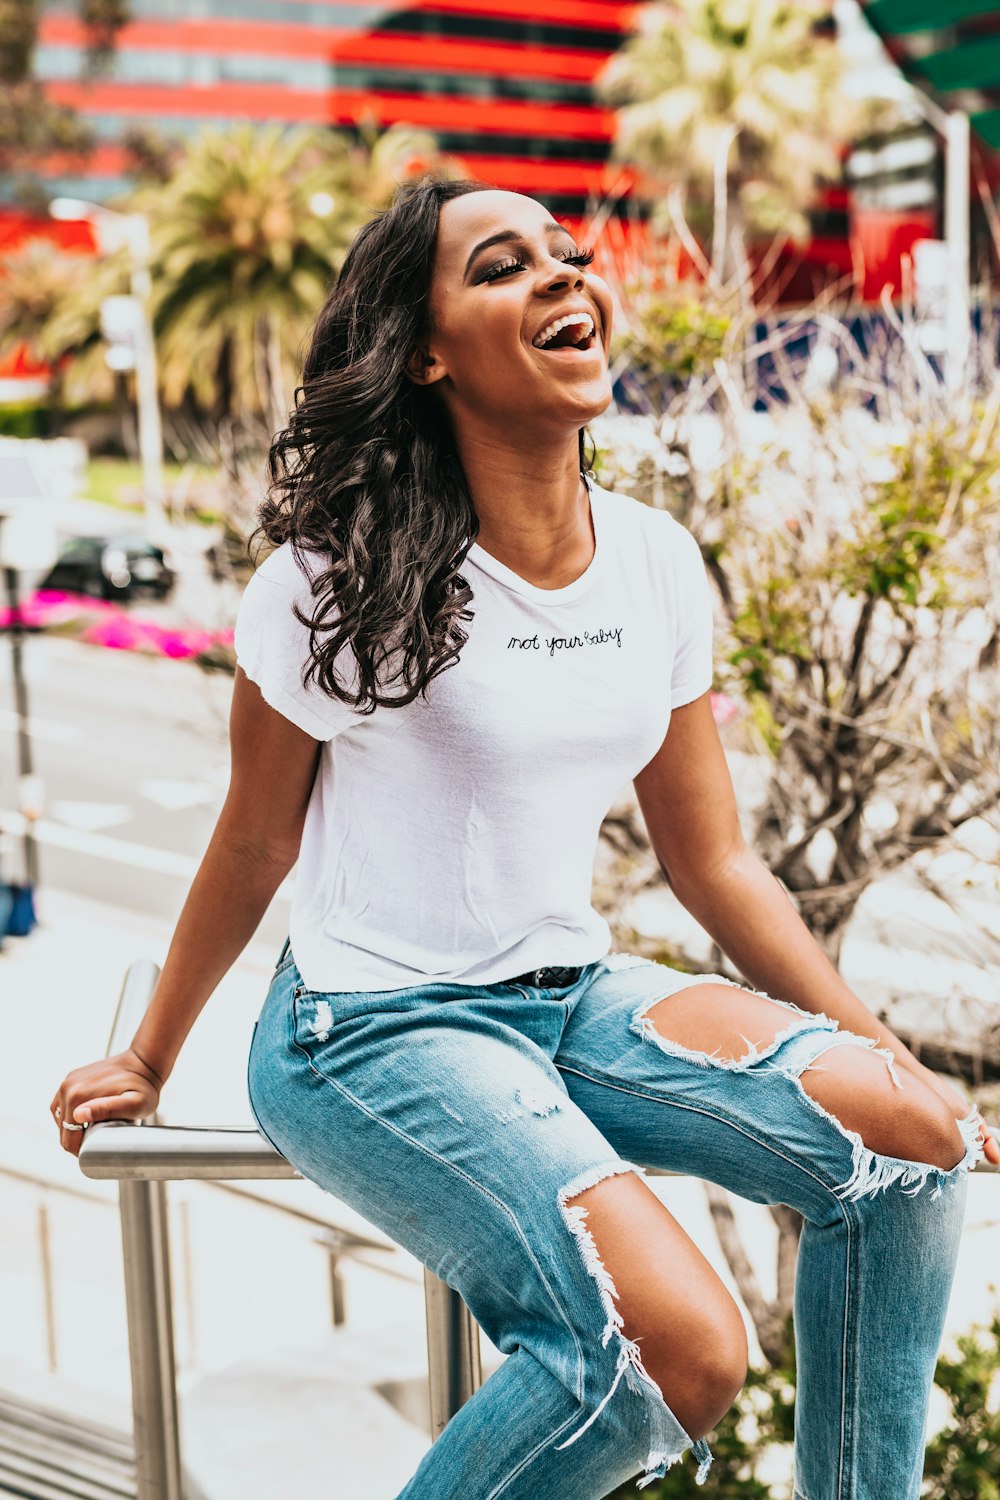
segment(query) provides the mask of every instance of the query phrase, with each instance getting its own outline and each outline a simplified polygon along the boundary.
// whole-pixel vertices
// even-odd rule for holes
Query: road
[[[106,650],[57,637],[31,636],[24,645],[35,765],[45,784],[46,809],[39,826],[40,882],[146,914],[174,921],[212,831],[228,782],[227,722],[231,680],[220,674],[205,674],[195,664]],[[8,831],[16,826],[16,729],[7,642],[0,638],[0,814]],[[260,940],[280,945],[287,927],[287,888],[276,897],[257,932]],[[20,838],[7,834],[3,867],[7,875],[20,869]]]

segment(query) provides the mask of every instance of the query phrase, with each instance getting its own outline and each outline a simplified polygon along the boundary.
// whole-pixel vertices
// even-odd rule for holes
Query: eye
[[[515,258],[512,258],[501,262],[493,263],[479,278],[480,282],[494,280],[513,271],[524,270],[524,262]]]
[[[593,263],[595,256],[593,250],[585,248],[572,254],[560,257],[565,263],[585,267]]]

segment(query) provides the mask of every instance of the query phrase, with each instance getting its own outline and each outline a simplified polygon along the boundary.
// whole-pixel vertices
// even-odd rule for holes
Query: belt
[[[567,987],[577,982],[583,972],[583,966],[569,967],[550,967],[546,966],[518,975],[505,983],[550,988]]]

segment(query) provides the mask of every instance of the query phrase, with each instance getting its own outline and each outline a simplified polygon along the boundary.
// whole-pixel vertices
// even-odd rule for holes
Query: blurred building
[[[595,80],[609,57],[635,28],[643,6],[635,0],[412,0],[381,6],[366,0],[129,0],[130,22],[120,30],[106,72],[85,78],[85,37],[76,0],[47,0],[41,15],[34,70],[53,100],[71,105],[95,128],[99,144],[84,168],[53,162],[45,184],[49,193],[111,200],[131,187],[125,135],[140,126],[169,141],[214,124],[248,121],[322,124],[355,130],[404,122],[434,133],[442,149],[462,159],[471,175],[537,196],[572,223],[592,201],[628,187],[628,169],[611,161],[614,113],[595,99]],[[902,130],[867,142],[849,161],[849,186],[828,189],[812,208],[810,243],[780,257],[774,281],[784,303],[806,302],[832,281],[853,276],[863,258],[865,297],[875,300],[887,284],[899,291],[901,259],[918,239],[940,234],[940,154],[935,134],[918,119]],[[983,141],[1000,144],[1000,9],[978,0],[873,0],[862,9],[889,47],[876,64],[898,81],[897,63],[937,89],[972,90]],[[67,244],[73,225],[51,226],[0,204],[0,242],[45,232]],[[838,30],[871,36],[854,0],[831,0]]]
[[[389,6],[349,0],[130,0],[131,22],[121,30],[106,75],[82,82],[85,37],[75,0],[49,0],[42,13],[34,70],[53,100],[74,106],[95,128],[101,142],[84,175],[52,175],[51,192],[105,200],[128,189],[128,158],[121,141],[129,127],[147,125],[167,138],[188,135],[206,124],[245,120],[324,124],[350,128],[403,122],[433,131],[442,149],[461,158],[475,176],[543,198],[556,214],[573,219],[583,213],[587,203],[627,184],[628,171],[610,161],[614,113],[595,99],[594,81],[609,57],[635,28],[642,6],[634,0],[409,0]],[[849,266],[845,195],[832,193],[815,208],[815,245],[806,258],[841,272]]]
[[[75,106],[95,127],[101,141],[83,181],[62,179],[58,191],[91,197],[108,198],[129,186],[121,134],[139,122],[167,136],[185,136],[206,124],[248,120],[355,127],[403,122],[433,131],[443,150],[461,157],[474,175],[543,197],[556,212],[576,217],[590,196],[601,194],[621,170],[607,167],[613,128],[612,112],[595,101],[592,82],[633,25],[637,7],[631,0],[412,0],[390,6],[344,0],[130,0],[131,22],[122,30],[106,77],[80,82],[84,34],[73,0],[61,0],[44,10],[34,64],[52,99]]]

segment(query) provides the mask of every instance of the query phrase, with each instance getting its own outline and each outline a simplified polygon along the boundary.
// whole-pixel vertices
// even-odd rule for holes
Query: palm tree
[[[297,377],[304,339],[353,234],[416,157],[434,152],[432,140],[407,129],[390,130],[372,146],[356,146],[347,136],[330,130],[246,125],[203,133],[194,139],[168,182],[139,190],[128,206],[147,213],[152,227],[153,311],[162,395],[167,406],[179,407],[189,397],[204,414],[251,428],[262,423],[270,431],[283,424]]]
[[[835,180],[840,170],[836,143],[851,127],[852,110],[838,89],[843,67],[834,42],[817,32],[817,23],[831,15],[829,0],[672,0],[644,8],[641,31],[609,61],[599,85],[605,98],[619,109],[615,152],[649,174],[653,191],[673,184],[682,194],[681,208],[695,226],[713,221],[712,264],[721,281],[744,269],[747,234],[759,231],[801,240],[809,235],[805,213],[820,179]]]

